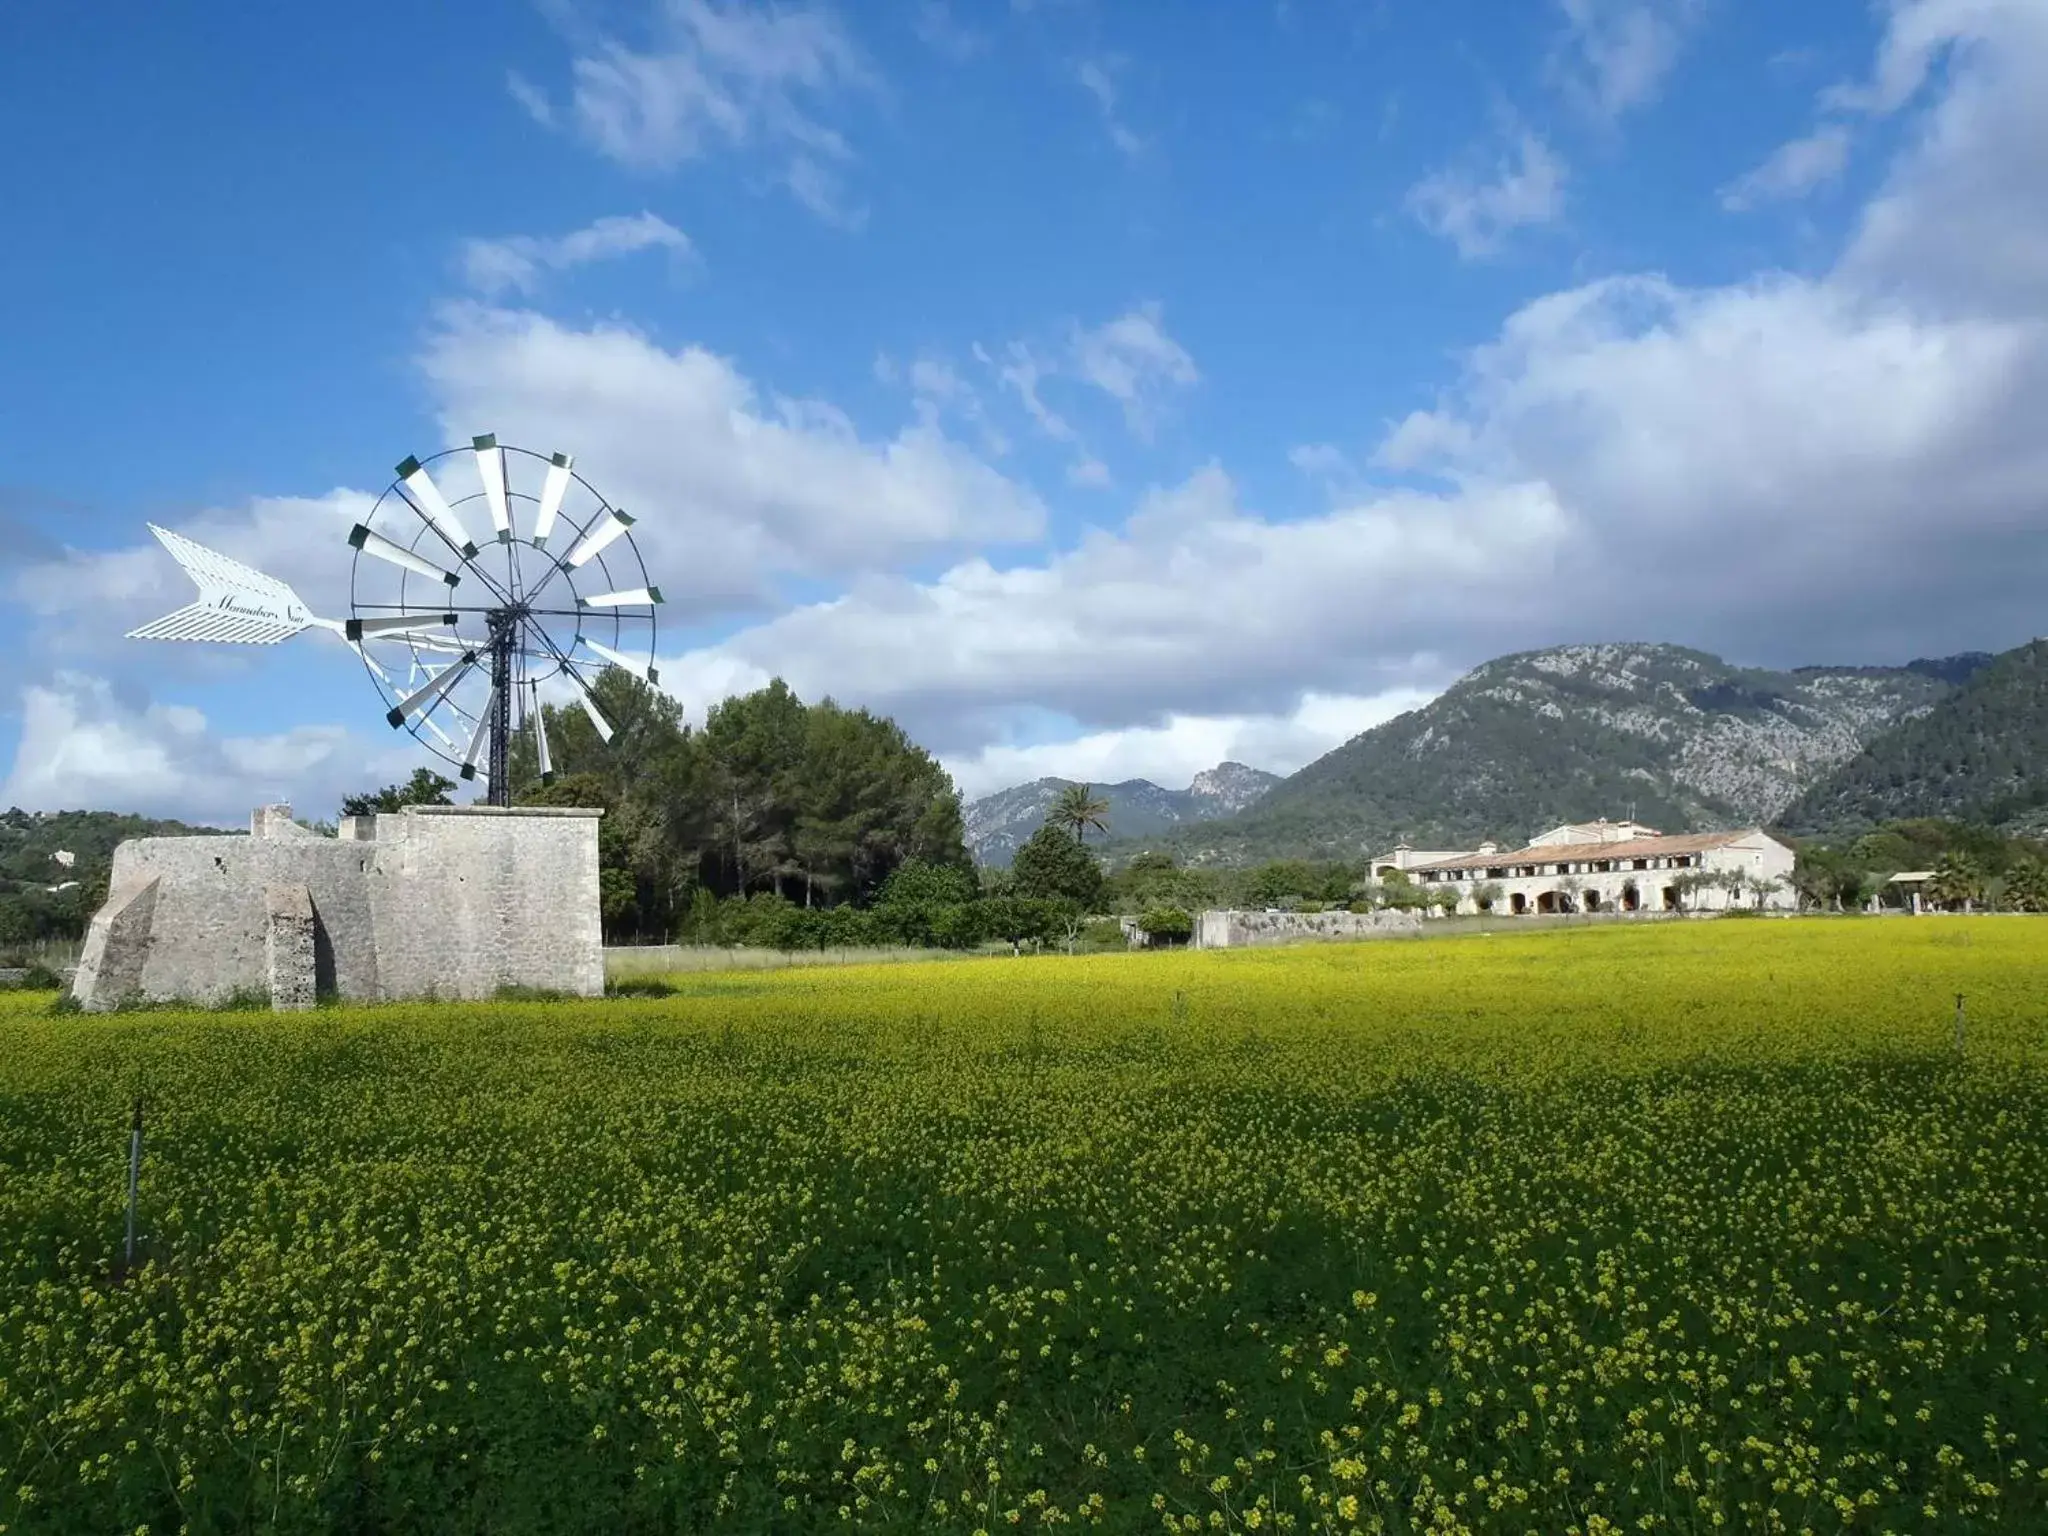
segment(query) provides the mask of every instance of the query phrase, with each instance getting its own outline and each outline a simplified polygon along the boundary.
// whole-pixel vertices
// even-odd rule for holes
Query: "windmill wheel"
[[[484,779],[491,804],[510,805],[507,759],[513,732],[531,728],[543,782],[553,775],[541,701],[544,693],[577,698],[603,740],[613,732],[591,693],[591,681],[609,665],[653,684],[660,589],[650,584],[627,516],[575,472],[571,458],[502,445],[489,435],[423,460],[407,457],[365,521],[352,530],[351,614],[342,627],[387,705],[387,723],[410,732],[466,780]]]

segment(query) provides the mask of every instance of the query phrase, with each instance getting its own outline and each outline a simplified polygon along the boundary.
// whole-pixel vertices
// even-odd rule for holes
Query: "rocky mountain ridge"
[[[1280,780],[1279,776],[1239,763],[1227,761],[1195,775],[1187,790],[1169,790],[1142,778],[1089,786],[1109,805],[1105,817],[1113,837],[1149,838],[1182,824],[1234,815],[1250,808]],[[1049,776],[976,799],[963,807],[967,843],[977,860],[993,867],[1006,867],[1017,848],[1039,828],[1061,792],[1079,781]]]
[[[1672,832],[1773,823],[1801,795],[1888,731],[1933,709],[1992,659],[1979,654],[1887,667],[1810,667],[1789,671],[1739,667],[1704,652],[1650,642],[1561,646],[1498,658],[1474,669],[1431,703],[1357,736],[1283,781],[1240,815],[1171,828],[1151,838],[1196,863],[1241,863],[1286,856],[1354,858],[1404,839],[1421,847],[1468,847],[1488,837],[1513,841],[1560,822],[1629,815]],[[1131,838],[1115,827],[1112,855],[1130,850]]]

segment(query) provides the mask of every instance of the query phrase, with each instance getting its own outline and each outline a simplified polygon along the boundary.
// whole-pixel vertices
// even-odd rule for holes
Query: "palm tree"
[[[1952,852],[1942,857],[1927,888],[1928,895],[1938,903],[1951,909],[1959,906],[1967,911],[1981,895],[1984,882],[1982,873],[1968,855]]]
[[[2002,893],[2003,906],[2017,912],[2048,912],[2048,868],[2037,858],[2023,855],[2013,861],[2007,872]]]
[[[1095,797],[1090,786],[1085,784],[1070,784],[1061,790],[1046,818],[1050,823],[1071,829],[1077,842],[1085,840],[1086,830],[1091,827],[1106,833],[1107,802]]]

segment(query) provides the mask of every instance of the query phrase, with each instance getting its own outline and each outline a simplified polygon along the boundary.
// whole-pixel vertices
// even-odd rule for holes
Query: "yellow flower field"
[[[45,998],[0,997],[0,1528],[7,1530],[930,1530],[1935,1531],[2048,1526],[2048,921],[1928,919],[1700,923],[1237,953],[1048,958],[678,977],[673,998],[208,1015],[51,1016]],[[128,1114],[137,1093],[149,1107],[138,1269],[120,1270]]]

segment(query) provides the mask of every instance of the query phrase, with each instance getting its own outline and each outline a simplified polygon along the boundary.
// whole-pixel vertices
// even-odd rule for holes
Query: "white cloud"
[[[965,62],[987,51],[991,42],[986,35],[970,28],[959,21],[947,0],[920,0],[914,29],[919,39],[936,52],[956,63]]]
[[[1009,439],[993,424],[980,393],[944,356],[922,353],[903,366],[885,354],[876,358],[875,375],[882,383],[904,387],[910,392],[919,421],[934,429],[949,418],[971,426],[987,452],[998,458],[1010,451]]]
[[[1161,305],[1148,301],[1093,329],[1076,328],[1072,341],[1073,369],[1077,376],[1117,400],[1134,435],[1149,439],[1160,396],[1168,389],[1191,387],[1200,377],[1191,355],[1163,329]]]
[[[1840,176],[1847,163],[1850,147],[1850,132],[1840,124],[1824,124],[1808,136],[1782,144],[1765,161],[1723,189],[1721,204],[1730,211],[1746,211],[1763,202],[1797,198]]]
[[[866,208],[849,202],[847,192],[840,177],[812,154],[798,154],[791,159],[783,177],[784,184],[799,203],[823,222],[848,230],[863,228],[868,217]]]
[[[1446,632],[1483,648],[1488,630],[1520,611],[1520,586],[1546,569],[1572,529],[1541,486],[1476,489],[1456,499],[1401,493],[1351,505],[1321,517],[1279,523],[1242,510],[1229,477],[1211,466],[1174,488],[1149,492],[1120,532],[1095,532],[1043,563],[999,568],[980,558],[962,561],[929,583],[873,578],[838,598],[791,611],[663,667],[689,697],[706,691],[695,679],[711,668],[784,676],[809,697],[829,692],[899,714],[920,739],[958,756],[981,748],[1004,710],[1051,708],[1101,730],[1156,723],[1174,715],[1270,714],[1303,691],[1358,695],[1442,681],[1436,661],[1418,662],[1409,637]]]
[[[873,70],[831,11],[817,5],[759,7],[702,0],[665,0],[658,10],[658,35],[642,49],[605,37],[573,59],[567,122],[594,149],[630,169],[664,171],[721,149],[759,148],[782,154],[785,168],[778,178],[805,206],[836,223],[856,222],[832,167],[853,157],[844,137],[817,115],[825,103],[879,86]],[[515,76],[512,92],[540,122],[554,123],[559,116],[539,92]]]
[[[1130,432],[1148,442],[1171,393],[1191,387],[1201,379],[1191,355],[1164,329],[1162,305],[1147,301],[1092,328],[1071,322],[1064,347],[1043,349],[1023,340],[1010,342],[999,357],[977,343],[973,354],[1015,400],[1043,436],[1073,451],[1066,475],[1070,484],[1097,489],[1111,481],[1109,469],[1087,445],[1080,430],[1046,399],[1045,386],[1054,381],[1083,384],[1108,396],[1118,407]]]
[[[110,808],[219,825],[244,825],[253,806],[292,797],[303,816],[333,816],[343,795],[401,779],[416,763],[416,754],[369,744],[339,725],[307,725],[269,736],[223,736],[210,730],[205,716],[195,709],[126,697],[105,679],[75,672],[58,672],[51,680],[23,688],[21,736],[14,765],[0,793],[0,803],[41,810]]]
[[[1957,45],[1996,40],[2016,22],[2024,23],[2030,15],[2038,20],[2040,12],[2032,0],[1887,0],[1888,21],[1869,80],[1835,85],[1822,94],[1822,105],[1827,109],[1888,116],[1909,104],[1923,89],[1943,55]]]
[[[550,128],[556,127],[556,118],[552,104],[541,90],[517,71],[508,71],[506,79],[507,91],[521,108],[540,126]]]
[[[623,325],[603,323],[577,330],[537,314],[464,305],[448,309],[420,359],[451,441],[488,428],[510,443],[570,449],[601,478],[603,494],[641,517],[635,532],[667,596],[700,616],[768,600],[774,579],[784,575],[846,579],[936,552],[1034,538],[1043,526],[1043,508],[1034,494],[1000,474],[929,421],[916,422],[886,439],[866,440],[843,414],[826,403],[763,395],[731,362],[696,346],[668,350]]]
[[[516,236],[493,240],[472,238],[463,245],[462,264],[467,283],[492,298],[509,291],[531,293],[538,285],[543,271],[561,271],[605,259],[655,249],[665,250],[678,262],[694,257],[693,245],[685,234],[657,216],[645,211],[637,215],[603,217],[589,226],[561,237]]]
[[[1694,0],[1558,0],[1566,20],[1566,50],[1571,61],[1558,67],[1567,87],[1596,116],[1610,121],[1655,99],[1678,56],[1699,9]]]
[[[1431,233],[1451,241],[1466,260],[1494,255],[1514,230],[1551,223],[1563,214],[1567,173],[1563,163],[1534,132],[1522,128],[1514,133],[1512,148],[1482,175],[1467,167],[1454,167],[1435,173],[1412,188],[1407,199],[1409,210]]]
[[[1174,715],[1160,725],[1091,732],[1068,741],[1019,746],[997,744],[943,762],[966,799],[1043,777],[1056,776],[1109,784],[1139,777],[1167,787],[1183,787],[1197,774],[1225,761],[1244,762],[1275,773],[1290,773],[1367,729],[1428,703],[1432,690],[1403,688],[1368,697],[1308,693],[1286,713],[1212,716]]]
[[[1118,113],[1118,91],[1113,72],[1120,67],[1120,61],[1111,58],[1081,60],[1074,66],[1074,78],[1095,101],[1110,139],[1117,149],[1128,158],[1135,158],[1143,154],[1146,147],[1144,140],[1124,123]]]
[[[994,370],[1000,382],[1014,393],[1026,412],[1044,435],[1058,442],[1074,443],[1079,437],[1069,422],[1044,402],[1040,390],[1040,383],[1058,370],[1023,342],[1012,342],[999,363],[984,349],[977,347],[977,356]]]
[[[2038,271],[2040,247],[2030,243],[2017,250],[1995,216],[1996,199],[1983,183],[1987,174],[2022,181],[2048,163],[2048,154],[2037,151],[2048,123],[2034,70],[2047,47],[2048,13],[2036,0],[1890,0],[1888,23],[1868,79],[1831,85],[1817,98],[1822,119],[1810,134],[1781,146],[1767,161],[1724,191],[1723,204],[1739,211],[1767,198],[1796,198],[1841,174],[1854,143],[1850,119],[1891,117],[1919,101],[1943,60],[1953,63],[1958,79],[1935,105],[1925,140],[1904,166],[1938,164],[1949,183],[1896,177],[1892,195],[1873,204],[1866,221],[1866,240],[1914,244],[1924,259],[1935,242],[1965,243],[1967,264],[1977,266],[1977,246],[1988,238]],[[1909,181],[1913,213],[1929,222],[1916,229],[1887,215]],[[1968,230],[1942,220],[1976,219]]]
[[[1879,103],[1908,98],[1938,47],[1948,44],[1948,86],[1919,124],[1911,145],[1865,214],[1842,269],[1858,283],[1905,295],[1942,313],[1996,314],[2014,321],[2039,320],[2048,310],[2048,8],[2034,0],[1919,0],[1899,6],[1876,73]]]

